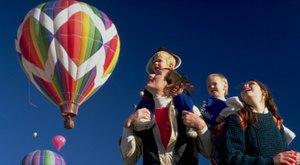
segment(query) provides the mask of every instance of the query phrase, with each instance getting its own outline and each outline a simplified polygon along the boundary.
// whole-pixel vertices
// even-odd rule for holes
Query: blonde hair
[[[228,89],[229,87],[227,78],[222,74],[218,73],[213,73],[209,75],[208,74],[207,81],[211,78],[214,77],[218,77],[224,82],[225,88],[225,96],[228,95]]]
[[[160,56],[161,56],[168,66],[168,68],[170,68],[176,70],[181,64],[181,59],[180,57],[169,50],[164,48],[159,48],[152,56],[148,61],[146,67],[146,72],[149,74],[154,73],[153,68],[152,69],[154,60]]]
[[[154,57],[153,57],[152,61],[156,59],[156,57],[161,57],[165,59],[167,63],[167,64],[169,67],[171,63],[172,65],[172,69],[174,69],[176,65],[176,60],[174,56],[168,52],[163,50],[156,52]],[[166,52],[164,53],[159,53],[161,52]]]

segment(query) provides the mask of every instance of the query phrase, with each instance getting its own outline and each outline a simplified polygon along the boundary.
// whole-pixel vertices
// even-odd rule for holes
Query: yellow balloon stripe
[[[82,37],[81,44],[81,50],[80,55],[79,64],[82,64],[85,60],[85,59],[88,54],[87,52],[89,36],[90,28],[90,18],[87,14],[83,13],[81,13],[82,19],[82,32],[81,36],[83,36],[85,37]]]
[[[108,74],[112,72],[115,67],[119,56],[120,48],[120,41],[118,37],[117,40],[118,42],[117,43],[116,50],[115,50],[113,58],[110,64],[106,70],[103,74],[102,77],[106,77]]]

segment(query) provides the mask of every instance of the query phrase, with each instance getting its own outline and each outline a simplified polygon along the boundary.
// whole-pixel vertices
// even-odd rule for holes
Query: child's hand
[[[170,96],[174,97],[178,95],[179,94],[183,93],[184,89],[182,87],[176,86],[170,86],[169,90],[170,88]]]
[[[150,120],[151,119],[150,112],[147,108],[142,108],[140,109],[139,109],[129,116],[125,123],[125,128],[130,128],[133,122],[138,121],[142,119]]]
[[[173,97],[177,96],[178,91],[179,89],[174,86],[170,89],[170,95]]]

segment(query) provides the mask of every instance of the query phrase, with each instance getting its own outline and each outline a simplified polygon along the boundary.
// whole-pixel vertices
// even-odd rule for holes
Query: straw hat
[[[146,71],[148,74],[153,73],[153,71],[151,67],[151,65],[155,56],[157,52],[162,51],[164,51],[168,53],[174,57],[176,62],[174,68],[173,68],[174,70],[178,68],[181,64],[182,62],[180,57],[169,50],[164,48],[161,48],[157,50],[154,54],[149,60],[147,63],[146,67]]]

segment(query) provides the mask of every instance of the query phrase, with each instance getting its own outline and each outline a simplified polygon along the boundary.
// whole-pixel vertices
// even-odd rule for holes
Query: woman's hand
[[[125,122],[125,128],[130,128],[133,122],[138,121],[142,119],[150,120],[151,118],[150,111],[146,108],[143,108],[136,110],[134,113],[129,116]]]
[[[288,151],[285,151],[278,154],[274,157],[273,158],[274,164],[277,165],[296,165],[300,163],[300,155],[299,153],[292,150]]]
[[[295,151],[293,152],[296,152],[296,163],[297,165],[300,164],[300,153]]]

